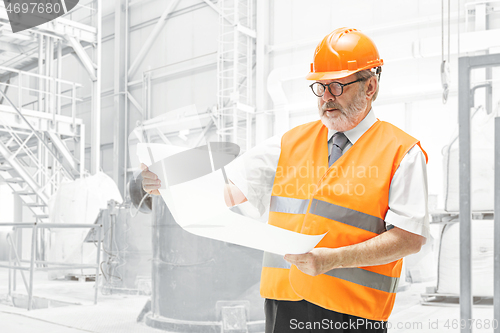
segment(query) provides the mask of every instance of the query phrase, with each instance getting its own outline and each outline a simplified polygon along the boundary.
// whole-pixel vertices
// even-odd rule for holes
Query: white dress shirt
[[[427,174],[425,157],[419,146],[416,145],[410,149],[401,162],[392,179],[389,194],[389,208],[385,220],[388,230],[391,225],[428,238],[429,234]],[[281,149],[282,134],[268,139],[245,153],[226,167],[228,177],[243,193],[251,205],[258,209],[261,215],[268,212],[272,189]],[[354,129],[344,132],[349,141],[343,150],[343,154],[354,145],[357,141],[377,120],[372,109],[366,116]],[[328,130],[328,141],[333,136],[336,131]],[[328,151],[331,151],[331,142],[329,142]]]

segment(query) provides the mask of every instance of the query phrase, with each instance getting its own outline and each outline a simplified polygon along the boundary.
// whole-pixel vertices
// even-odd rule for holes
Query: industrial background
[[[391,122],[417,138],[428,153],[429,206],[432,236],[420,253],[406,258],[389,332],[436,332],[432,323],[449,324],[448,331],[500,332],[500,284],[499,252],[494,252],[500,228],[494,228],[494,208],[500,209],[500,196],[493,195],[500,187],[500,177],[495,177],[495,144],[500,138],[494,122],[500,110],[500,1],[449,0],[319,1],[291,0],[81,0],[72,11],[48,23],[12,34],[4,2],[0,3],[0,293],[1,332],[263,332],[264,315],[258,290],[262,252],[184,234],[176,225],[162,201],[145,196],[135,178],[139,165],[135,151],[137,143],[145,141],[196,147],[205,139],[236,142],[244,152],[277,133],[317,118],[316,100],[305,79],[316,45],[326,34],[343,25],[361,30],[373,39],[384,61],[379,95],[373,107],[378,119]],[[482,321],[472,330],[460,327],[460,319]]]

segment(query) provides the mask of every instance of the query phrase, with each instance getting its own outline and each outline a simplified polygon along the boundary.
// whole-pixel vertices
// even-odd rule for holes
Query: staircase
[[[6,93],[0,90],[0,96],[4,102],[0,106],[0,176],[12,189],[14,193],[19,195],[24,205],[30,209],[38,223],[49,222],[48,206],[50,197],[56,192],[60,183],[64,181],[70,181],[79,177],[85,172],[83,162],[85,143],[85,129],[82,121],[73,117],[64,116],[59,114],[22,109],[13,103]],[[31,75],[28,71],[22,75]],[[71,99],[76,100],[74,93]]]

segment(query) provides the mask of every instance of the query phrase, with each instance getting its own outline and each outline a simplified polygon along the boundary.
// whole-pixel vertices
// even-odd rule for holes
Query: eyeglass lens
[[[325,93],[326,85],[324,85],[318,82],[317,82],[312,85],[313,91],[318,97],[322,97]],[[330,91],[333,95],[338,96],[342,94],[342,86],[336,82],[332,82],[329,84],[330,90]]]

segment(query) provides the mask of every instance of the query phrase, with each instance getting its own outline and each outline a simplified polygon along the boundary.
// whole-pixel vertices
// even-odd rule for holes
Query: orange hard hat
[[[310,73],[305,77],[309,80],[326,80],[343,78],[362,70],[383,66],[383,62],[373,41],[367,36],[361,32],[355,29],[343,28],[339,28],[327,35],[318,45],[315,50],[313,63],[311,63]]]

